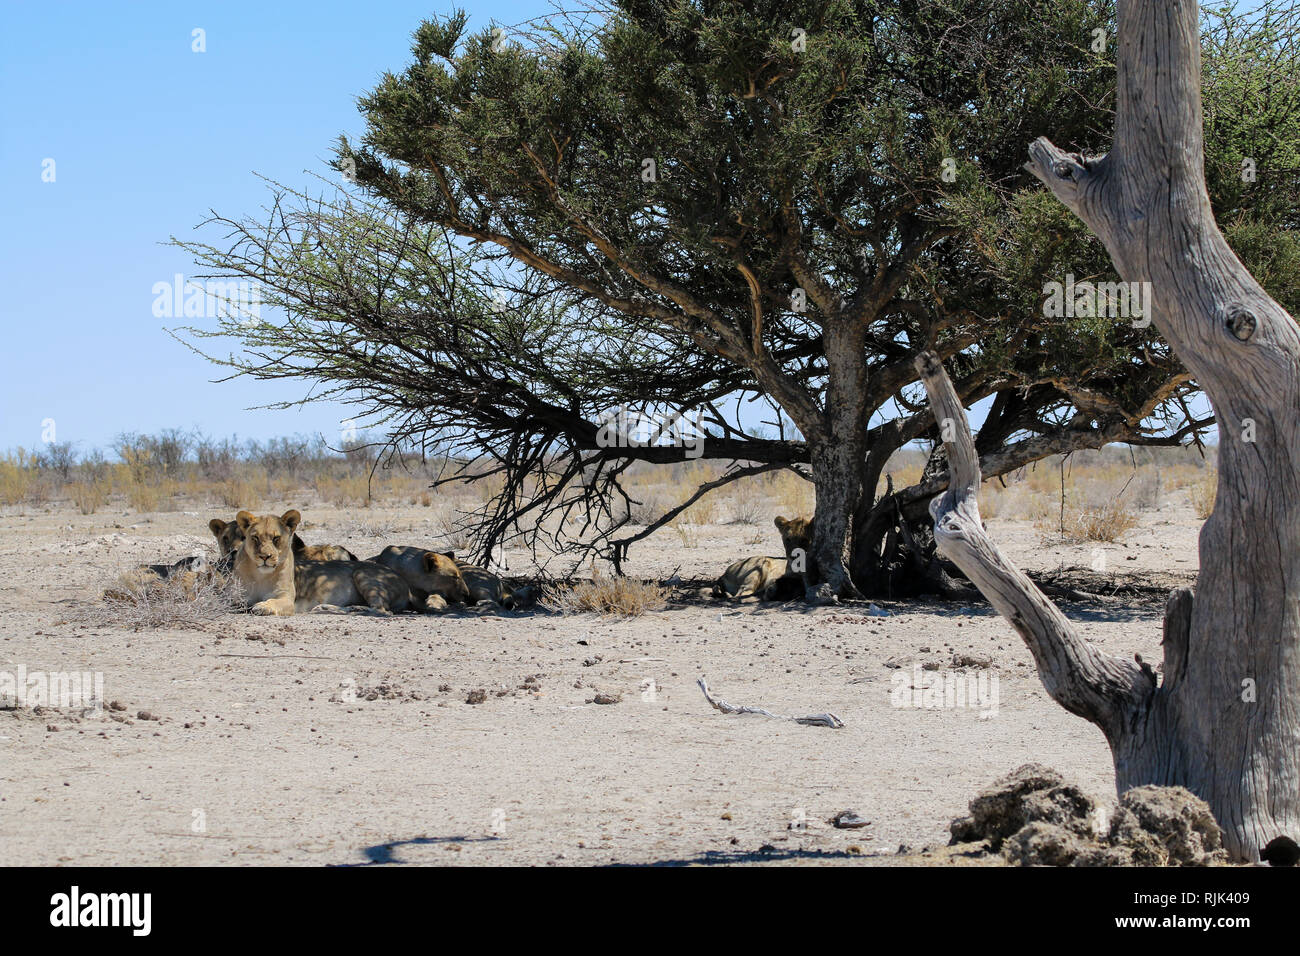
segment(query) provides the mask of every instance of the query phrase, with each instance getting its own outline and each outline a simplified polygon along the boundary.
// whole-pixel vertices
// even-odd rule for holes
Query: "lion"
[[[790,563],[790,574],[802,574],[806,588],[817,584],[817,566],[811,559],[811,551],[814,534],[814,518],[797,518],[789,519],[777,515],[774,523],[781,536],[786,556]]]
[[[415,601],[429,609],[441,609],[447,602],[472,603],[473,594],[452,552],[444,554],[417,547],[391,545],[367,562],[380,565],[401,576],[408,586]]]
[[[301,561],[314,561],[318,562],[333,561],[355,562],[359,561],[356,555],[346,548],[339,545],[307,545],[296,533],[293,538],[293,547],[295,559]]]
[[[346,548],[338,545],[308,545],[295,532],[291,541],[296,560],[328,561],[332,560],[357,561],[356,555]],[[224,555],[238,549],[244,535],[234,520],[228,522],[214,518],[209,523],[209,527],[217,540],[219,554]]]
[[[513,608],[516,604],[515,596],[499,576],[487,570],[455,557],[454,552],[447,552],[447,556],[451,557],[458,566],[470,592],[470,599],[467,603],[491,602],[507,608]]]
[[[214,518],[208,525],[217,539],[218,559],[214,564],[203,556],[189,556],[170,564],[150,564],[137,566],[123,575],[123,581],[138,587],[144,587],[151,582],[167,580],[189,574],[196,576],[206,575],[214,571],[228,576],[233,570],[234,552],[242,541],[242,534],[233,522],[227,523]],[[188,585],[194,579],[186,579]],[[234,529],[234,535],[228,529]]]
[[[244,510],[236,514],[235,523],[244,537],[235,556],[234,571],[244,589],[250,612],[255,614],[285,616],[292,615],[295,610],[295,573],[292,538],[301,518],[299,511],[291,510],[278,517],[273,515],[257,516]]]
[[[209,528],[216,540],[217,544],[218,554],[222,556],[235,553],[243,542],[245,535],[235,519],[227,521],[218,518],[214,518],[209,521]]]
[[[307,561],[294,564],[295,609],[299,614],[314,610],[331,611],[342,608],[363,607],[370,613],[386,616],[396,613],[425,609],[426,601],[415,599],[405,579],[389,568],[369,561],[345,560]]]
[[[763,600],[777,600],[789,590],[788,582],[797,582],[797,577],[788,575],[789,561],[784,558],[761,556],[753,556],[735,562],[728,567],[709,592],[712,598],[739,601],[753,597],[759,597]]]

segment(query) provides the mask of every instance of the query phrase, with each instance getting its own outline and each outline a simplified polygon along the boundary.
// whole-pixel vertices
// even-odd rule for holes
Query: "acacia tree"
[[[501,475],[501,492],[468,519],[480,552],[580,513],[581,547],[597,546],[613,561],[705,493],[768,469],[792,467],[817,479],[819,552],[832,579],[851,530],[851,578],[866,592],[900,594],[946,582],[911,548],[908,528],[946,479],[941,467],[883,498],[876,491],[888,456],[932,426],[910,360],[929,344],[951,362],[963,401],[991,400],[977,443],[985,476],[1000,475],[1046,456],[1118,441],[1175,445],[1203,428],[1184,402],[1195,386],[1155,330],[1101,315],[1052,318],[1041,308],[1043,277],[1108,278],[1104,249],[1020,169],[1020,143],[1050,122],[1080,146],[1102,141],[1094,106],[1113,101],[1114,76],[1093,31],[1109,29],[1110,5],[959,2],[940,4],[776,4],[750,15],[737,4],[627,4],[590,26],[574,24],[494,50],[498,36],[465,37],[463,16],[421,27],[414,65],[362,102],[370,127],[363,150],[343,144],[338,165],[365,190],[329,201],[280,192],[266,220],[214,218],[220,242],[182,244],[217,275],[256,280],[288,321],[229,319],[218,331],[244,340],[246,353],[224,360],[240,372],[265,378],[306,377],[323,386],[315,395],[360,402],[398,439],[459,450],[476,476]],[[1300,140],[1300,124],[1284,96],[1270,97],[1271,124],[1237,108],[1253,69],[1239,47],[1264,37],[1225,14],[1207,24],[1207,90],[1221,120],[1213,140],[1216,211],[1230,223],[1230,241],[1276,294],[1300,295],[1300,257],[1284,231],[1294,211],[1271,173]],[[631,462],[683,460],[683,448],[601,446],[598,418],[618,406],[701,412],[704,457],[736,463],[638,530],[621,480]],[[735,413],[756,398],[793,417],[797,430],[759,437]],[[1259,181],[1244,189],[1238,170],[1243,154],[1259,158]],[[656,175],[644,182],[641,157],[652,148]],[[795,50],[781,18],[807,32]],[[576,544],[563,523],[549,543]],[[852,521],[822,521],[829,509]]]
[[[936,355],[918,360],[951,464],[951,488],[931,505],[939,545],[1019,631],[1035,657],[1044,686],[1059,703],[1102,728],[1113,751],[1119,792],[1144,784],[1182,785],[1206,799],[1223,829],[1227,848],[1239,859],[1294,863],[1300,852],[1300,611],[1294,598],[1300,583],[1300,330],[1289,311],[1268,295],[1234,253],[1213,218],[1205,171],[1197,4],[1184,0],[1121,0],[1118,13],[1118,95],[1113,148],[1101,159],[1064,152],[1042,137],[1031,145],[1029,168],[1059,201],[1100,237],[1121,276],[1152,285],[1155,323],[1205,391],[1220,421],[1219,482],[1215,508],[1201,531],[1198,588],[1171,594],[1165,619],[1163,677],[1139,657],[1132,663],[1101,653],[1000,553],[981,526],[976,499],[981,475],[960,403]],[[1295,91],[1296,75],[1283,71],[1275,79],[1280,92]]]
[[[411,67],[385,78],[361,103],[368,130],[359,146],[343,141],[336,165],[403,214],[498,249],[522,267],[547,276],[712,369],[736,368],[793,422],[807,450],[817,501],[813,559],[834,592],[853,591],[843,559],[846,536],[853,531],[852,567],[865,582],[882,558],[880,535],[901,502],[877,503],[877,478],[890,454],[929,427],[928,412],[907,401],[916,352],[926,347],[955,358],[964,401],[999,395],[984,450],[1011,466],[1057,451],[1120,440],[1150,441],[1149,418],[1167,412],[1160,440],[1179,440],[1198,425],[1177,414],[1189,382],[1158,339],[1145,331],[1104,329],[1110,346],[1079,362],[1077,328],[1046,330],[1034,295],[1008,289],[988,260],[1027,262],[1066,252],[1070,242],[1042,241],[1053,220],[1031,204],[1004,209],[1021,176],[1018,146],[1029,130],[1053,125],[1080,146],[1098,140],[1096,105],[1108,102],[1113,88],[1105,59],[1088,41],[1108,29],[1110,6],[1085,2],[1006,4],[984,0],[827,3],[624,2],[591,28],[466,36],[464,15],[424,24],[416,33]],[[1030,236],[1028,247],[998,246],[998,237]],[[1016,434],[1031,442],[1011,452],[1006,446]]]
[[[817,501],[812,558],[834,592],[853,590],[842,557],[853,511],[875,502],[874,470],[922,425],[872,424],[872,418],[915,379],[911,359],[922,346],[952,356],[985,338],[1000,351],[1018,348],[1014,321],[991,332],[973,310],[991,300],[986,284],[964,278],[959,267],[975,258],[959,238],[982,197],[1019,172],[1018,132],[1048,119],[1077,125],[1078,141],[1088,139],[1089,103],[1071,88],[1091,85],[1094,102],[1105,97],[1100,61],[1084,42],[1106,11],[1084,2],[1005,4],[982,0],[917,3],[832,2],[623,2],[590,29],[507,37],[491,32],[467,37],[463,15],[425,24],[416,32],[413,64],[361,100],[368,127],[361,145],[343,143],[337,163],[367,189],[410,216],[502,250],[526,267],[556,279],[644,329],[739,369],[790,418],[806,445]],[[990,368],[973,368],[965,384],[975,398],[992,393],[998,381]],[[947,202],[960,193],[970,198],[959,217]]]

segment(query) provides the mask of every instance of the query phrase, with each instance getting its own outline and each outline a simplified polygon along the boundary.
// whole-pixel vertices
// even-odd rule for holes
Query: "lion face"
[[[299,512],[291,510],[280,516],[255,516],[247,511],[241,511],[236,517],[235,522],[243,535],[242,554],[247,565],[258,573],[272,573],[292,560],[292,542],[293,534],[301,519]]]
[[[244,541],[244,533],[235,519],[228,522],[215,518],[209,522],[209,527],[216,539],[219,557],[223,557],[238,550]]]
[[[429,551],[422,556],[422,569],[426,580],[421,582],[419,586],[430,594],[440,594],[450,601],[462,603],[472,603],[470,591],[452,552],[445,554]]]
[[[814,533],[814,519],[802,518],[787,519],[778,515],[774,523],[780,533],[787,558],[794,557],[794,549],[801,549],[805,554],[810,550]]]

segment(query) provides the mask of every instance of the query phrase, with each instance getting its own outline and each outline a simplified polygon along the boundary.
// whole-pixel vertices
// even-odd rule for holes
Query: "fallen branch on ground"
[[[803,717],[793,717],[776,714],[761,708],[733,705],[719,698],[714,698],[710,693],[705,678],[701,677],[696,681],[710,705],[724,714],[757,714],[778,719],[792,721],[800,724],[812,726],[823,726],[839,729],[845,726],[842,720],[832,713],[816,714]]]

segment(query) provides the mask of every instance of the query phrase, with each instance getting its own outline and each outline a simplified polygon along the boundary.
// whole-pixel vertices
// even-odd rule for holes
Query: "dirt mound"
[[[1026,764],[996,782],[969,802],[970,814],[951,823],[952,843],[983,843],[989,852],[999,852],[1012,864],[1060,866],[1202,866],[1225,862],[1221,831],[1204,801],[1180,787],[1145,786],[1125,792],[1106,832],[1098,832],[1099,815],[1096,803],[1076,786],[1066,782],[1057,772],[1038,764]]]
[[[951,825],[952,843],[986,842],[993,851],[1001,849],[1003,841],[1034,823],[1050,824],[1085,837],[1092,837],[1096,803],[1075,785],[1066,783],[1058,772],[1038,764],[1026,764],[1001,778],[969,802],[970,815],[955,819]]]

